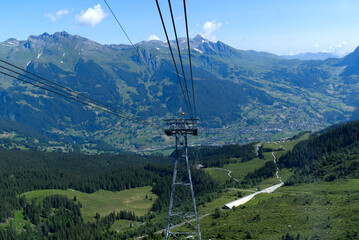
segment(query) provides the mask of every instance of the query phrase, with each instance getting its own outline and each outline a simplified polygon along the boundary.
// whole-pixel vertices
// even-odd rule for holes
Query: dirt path
[[[277,164],[277,160],[276,162],[277,159],[275,155],[274,156],[274,152],[272,152],[272,155],[274,159],[274,163],[276,164],[276,175],[277,179],[281,182],[279,183],[283,183],[283,181],[282,181],[280,176],[278,174],[279,170]]]
[[[256,156],[260,155],[259,154],[259,150],[262,145],[263,144],[259,143],[257,145],[256,143],[256,148],[255,153],[256,151]]]
[[[205,168],[208,169],[221,170],[229,172],[228,173],[228,175],[229,177],[237,182],[239,182],[239,180],[235,178],[231,175],[232,171],[227,169],[221,168]]]

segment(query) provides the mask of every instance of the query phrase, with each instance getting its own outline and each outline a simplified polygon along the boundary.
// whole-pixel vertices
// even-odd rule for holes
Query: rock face
[[[198,35],[190,40],[194,83],[198,116],[201,120],[202,134],[209,139],[207,143],[242,142],[258,139],[265,139],[296,131],[318,129],[330,124],[350,119],[359,115],[357,109],[359,102],[357,86],[359,60],[357,50],[342,59],[332,59],[324,61],[311,61],[289,60],[270,53],[238,50],[219,41],[215,43],[207,40]],[[141,42],[135,45],[141,57],[149,68],[146,68],[131,45],[102,45],[82,37],[63,32],[52,34],[45,33],[39,36],[31,36],[25,41],[10,39],[0,43],[0,58],[98,100],[144,119],[150,118],[154,121],[164,117],[176,116],[180,110],[188,113],[166,43],[155,40]],[[0,74],[0,117],[13,120],[29,126],[50,137],[76,140],[94,138],[103,140],[115,146],[145,147],[163,143],[160,130],[136,125],[66,100],[47,92],[22,84]],[[187,43],[185,37],[179,40],[182,51],[189,94],[193,103],[189,69]],[[175,53],[177,49],[172,41]]]

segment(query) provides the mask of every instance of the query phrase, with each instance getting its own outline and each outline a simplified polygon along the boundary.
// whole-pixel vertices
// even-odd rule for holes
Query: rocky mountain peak
[[[87,41],[88,39],[75,35],[72,35],[66,32],[67,31],[64,31],[60,32],[56,32],[53,34],[49,34],[46,32],[40,35],[36,36],[33,35],[29,36],[28,41],[34,41],[32,42],[40,41],[49,42],[68,41],[72,41],[77,40],[77,41],[81,40],[83,41]]]
[[[198,34],[192,39],[195,43],[196,42],[202,43],[202,41],[207,41],[207,40],[203,38],[200,34]]]
[[[10,47],[14,47],[19,45],[20,43],[20,41],[14,38],[10,38],[0,44]]]
[[[204,38],[199,34],[197,35],[192,39],[190,43],[191,43],[191,47],[196,48],[200,48],[201,45],[204,45],[202,44],[210,41]]]

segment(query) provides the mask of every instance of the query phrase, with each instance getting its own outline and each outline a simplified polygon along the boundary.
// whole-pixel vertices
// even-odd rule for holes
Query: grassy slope
[[[215,220],[212,216],[205,217],[200,221],[203,237],[204,239],[215,238],[220,232],[222,239],[244,239],[250,235],[255,239],[280,239],[284,234],[289,233],[296,237],[298,233],[303,237],[310,237],[310,239],[355,239],[349,236],[355,236],[359,222],[359,207],[358,203],[359,197],[359,179],[345,181],[329,183],[304,184],[295,186],[283,187],[274,193],[257,195],[253,200],[249,202],[243,207],[238,208],[235,210],[223,211],[221,217]]]
[[[282,143],[281,144],[282,146],[288,150],[292,150],[294,146],[295,145],[299,142],[305,140],[307,140],[309,138],[310,134],[308,133],[305,134],[300,137],[300,138],[290,141]]]
[[[304,134],[298,138],[290,141],[282,142],[269,142],[263,143],[263,147],[265,148],[280,149],[284,148],[284,149],[288,150],[292,150],[294,146],[295,145],[299,142],[307,139],[311,135],[308,133],[306,133]]]
[[[228,172],[223,170],[218,169],[214,169],[208,168],[210,169],[205,169],[206,172],[215,180],[221,183],[225,183],[226,181],[230,180],[229,175],[228,177]]]
[[[242,196],[248,195],[254,192],[254,188],[253,190],[247,190],[232,188],[226,188],[220,197],[212,201],[200,206],[198,206],[198,211],[200,216],[205,215],[203,214],[211,213],[216,208],[220,208],[224,206],[224,204],[231,202],[237,199]]]
[[[240,181],[244,179],[244,178],[248,173],[253,171],[263,166],[264,165],[266,161],[257,158],[250,161],[241,163],[237,163],[225,164],[222,169],[227,169],[231,171],[232,171],[231,175]],[[205,171],[209,173],[211,177],[221,183],[224,183],[230,179],[228,176],[228,172],[220,169],[205,169]]]
[[[240,180],[244,179],[244,178],[248,173],[253,171],[263,166],[267,160],[264,160],[256,158],[252,160],[247,162],[239,163],[227,164],[223,166],[223,168],[228,169],[232,171],[232,176]]]
[[[89,194],[77,191],[71,189],[67,190],[38,190],[24,193],[28,199],[36,198],[41,199],[51,195],[60,194],[72,199],[76,196],[77,201],[81,202],[82,206],[81,212],[83,217],[85,221],[89,221],[95,216],[96,212],[103,216],[107,215],[113,211],[118,212],[122,210],[127,210],[135,212],[136,215],[140,216],[144,215],[151,207],[157,196],[151,192],[151,187],[141,187],[137,188],[115,192],[100,190],[92,194]],[[147,194],[148,199],[144,198]],[[152,202],[150,199],[152,196]]]

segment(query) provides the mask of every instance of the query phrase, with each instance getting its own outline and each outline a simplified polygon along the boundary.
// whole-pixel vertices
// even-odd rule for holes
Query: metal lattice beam
[[[191,236],[196,239],[201,239],[201,234],[199,225],[195,199],[188,156],[188,148],[187,135],[192,135],[197,136],[198,132],[197,127],[198,119],[167,119],[166,122],[168,127],[165,130],[166,135],[171,136],[175,136],[176,144],[176,160],[175,160],[173,177],[168,215],[166,231],[166,239],[186,239]],[[176,226],[176,233],[170,230]]]

